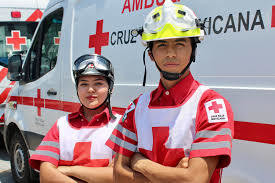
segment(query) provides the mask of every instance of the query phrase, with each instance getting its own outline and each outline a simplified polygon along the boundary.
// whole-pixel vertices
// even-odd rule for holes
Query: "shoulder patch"
[[[128,113],[134,110],[135,109],[135,105],[133,101],[131,104],[125,112],[122,118],[122,122],[124,122],[126,120]]]
[[[207,114],[209,123],[224,122],[228,122],[228,117],[226,107],[223,99],[216,99],[209,101],[204,104],[206,109]]]

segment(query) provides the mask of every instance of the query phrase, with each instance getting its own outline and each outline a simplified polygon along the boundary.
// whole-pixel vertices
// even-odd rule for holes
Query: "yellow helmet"
[[[204,36],[204,32],[202,29],[203,27],[194,13],[191,9],[186,6],[178,4],[174,4],[171,0],[166,0],[163,6],[160,6],[151,11],[147,16],[144,23],[142,35],[142,39],[144,43],[149,43],[147,42],[165,39],[177,38],[190,37],[196,37],[202,40]]]

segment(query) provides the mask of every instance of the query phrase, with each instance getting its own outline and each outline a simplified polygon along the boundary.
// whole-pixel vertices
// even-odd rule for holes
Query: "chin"
[[[94,104],[89,103],[85,103],[85,106],[88,108],[95,108],[100,105],[97,104],[99,103],[92,103]]]
[[[174,73],[180,73],[182,71],[174,70],[164,70],[165,72]]]
[[[88,104],[89,108],[94,109],[92,108],[96,108],[100,105],[89,105]]]

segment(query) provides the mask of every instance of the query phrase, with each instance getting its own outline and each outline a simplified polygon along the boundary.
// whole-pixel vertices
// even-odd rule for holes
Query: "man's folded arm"
[[[156,183],[167,183],[171,182],[184,183],[209,183],[212,175],[219,161],[219,156],[207,157],[202,158],[198,157],[190,159],[188,163],[188,168],[176,167],[170,167],[161,165],[146,158],[140,156],[143,155],[138,155],[139,157],[134,158],[139,159],[132,163],[132,168],[147,177],[151,182]]]
[[[150,182],[145,176],[138,172],[134,171],[130,168],[131,160],[132,159],[128,157],[117,153],[115,158],[114,167],[114,182],[119,183],[145,183]]]

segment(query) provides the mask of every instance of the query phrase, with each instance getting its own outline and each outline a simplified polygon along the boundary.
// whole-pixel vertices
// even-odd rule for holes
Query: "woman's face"
[[[108,95],[108,90],[109,88],[108,83],[105,77],[101,76],[95,76],[97,75],[91,76],[93,75],[89,75],[87,76],[81,76],[79,79],[77,90],[79,97],[80,100],[83,105],[88,108],[93,109],[99,106],[104,102]]]

